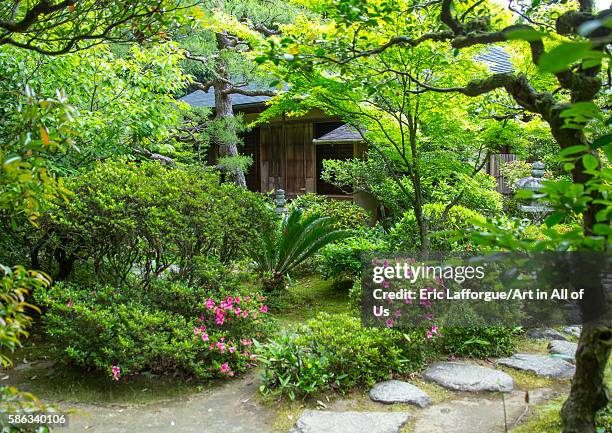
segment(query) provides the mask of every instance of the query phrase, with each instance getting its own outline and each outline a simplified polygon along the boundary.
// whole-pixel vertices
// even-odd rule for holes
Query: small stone
[[[410,416],[408,413],[396,412],[333,412],[310,410],[305,410],[300,417],[295,426],[290,432],[293,433],[398,433],[400,428],[407,422]]]
[[[527,334],[528,337],[536,339],[562,340],[567,340],[565,336],[558,331],[550,328],[536,328],[528,331]]]
[[[548,346],[549,352],[553,354],[563,355],[569,359],[566,359],[572,363],[575,358],[575,354],[577,350],[578,345],[575,343],[567,341],[551,341]]]
[[[513,388],[513,380],[511,376],[504,372],[498,371],[493,369],[471,364],[456,362],[439,362],[429,367],[424,374],[425,378],[451,390],[476,392],[485,391],[510,392]]]
[[[516,354],[508,358],[502,358],[497,361],[498,364],[507,366],[513,368],[534,373],[539,376],[566,379],[572,377],[575,371],[575,367],[570,363],[564,360],[543,355],[531,354]]]
[[[579,339],[582,328],[580,325],[573,325],[564,328],[564,332],[577,338]]]
[[[422,408],[427,406],[431,401],[429,395],[419,388],[409,383],[396,380],[388,380],[390,381],[381,382],[374,385],[369,394],[371,399],[375,401],[388,404],[395,403],[407,403],[415,405]]]

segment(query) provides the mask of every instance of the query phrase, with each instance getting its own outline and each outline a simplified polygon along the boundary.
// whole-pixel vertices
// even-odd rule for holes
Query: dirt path
[[[90,405],[62,403],[61,408],[73,411],[69,417],[69,427],[61,429],[62,433],[92,432],[101,433],[246,433],[272,432],[273,413],[255,402],[258,385],[254,374],[214,388],[203,393],[183,398],[135,406],[122,406]]]

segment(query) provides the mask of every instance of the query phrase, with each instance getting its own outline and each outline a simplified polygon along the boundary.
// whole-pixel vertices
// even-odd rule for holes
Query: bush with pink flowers
[[[160,374],[177,374],[205,379],[220,377],[231,377],[246,371],[257,363],[257,357],[254,353],[254,340],[265,338],[270,327],[265,300],[257,291],[234,289],[234,293],[208,293],[202,289],[186,288],[177,283],[160,282],[150,286],[145,290],[104,286],[85,288],[67,284],[57,284],[51,288],[38,290],[35,294],[36,303],[45,309],[42,322],[45,333],[57,357],[65,362],[89,369],[99,370],[116,380],[124,380],[129,376],[144,372]],[[181,303],[167,302],[170,293],[180,296],[185,293],[191,294]]]

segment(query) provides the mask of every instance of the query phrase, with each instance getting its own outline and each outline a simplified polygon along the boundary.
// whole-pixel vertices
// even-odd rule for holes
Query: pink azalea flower
[[[431,327],[431,331],[433,334],[437,334],[438,332],[438,326],[434,325]]]
[[[204,317],[202,314],[199,318],[199,321],[202,322],[204,321]]]
[[[268,307],[265,305],[263,305],[260,309],[261,312],[263,313],[267,313],[268,311]]]
[[[194,336],[196,336],[200,333],[200,329],[194,326]]]
[[[229,348],[229,352],[232,353],[234,353],[236,349],[235,346],[230,346]]]
[[[393,327],[393,320],[391,319],[387,319],[385,323],[387,327]]]
[[[251,297],[250,296],[246,296],[245,299],[246,302],[250,301]]]
[[[214,301],[210,298],[206,301],[205,307],[206,306],[207,309],[212,309],[216,306],[215,305]]]
[[[113,380],[118,381],[119,381],[119,376],[121,372],[121,370],[119,366],[113,366],[115,365],[111,366],[111,371],[113,376]]]
[[[431,339],[433,336],[434,335],[430,332],[432,331],[426,331],[426,337],[427,339]]]
[[[227,362],[224,362],[220,367],[220,371],[224,373],[228,373],[230,370],[230,368]]]
[[[397,318],[401,317],[402,314],[400,310],[398,310],[400,309],[396,310],[394,316],[395,314],[396,319]]]
[[[391,283],[387,280],[383,280],[382,285],[384,289],[389,288],[390,284]]]
[[[208,334],[204,333],[203,334],[202,332],[201,337],[203,341],[208,341],[209,337]]]
[[[243,319],[244,318],[248,317],[248,311],[245,310],[242,314]]]
[[[66,305],[70,308],[73,307],[73,304],[71,300],[69,300]]]

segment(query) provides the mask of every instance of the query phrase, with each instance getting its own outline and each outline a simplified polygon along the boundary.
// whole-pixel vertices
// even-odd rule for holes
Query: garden
[[[149,432],[349,433],[526,432],[600,433],[612,431],[612,321],[609,264],[611,195],[612,11],[604,1],[576,0],[273,0],[7,1],[0,3],[0,432]],[[412,322],[400,308],[389,318],[369,321],[370,266],[402,258],[475,257],[488,254],[518,254],[535,259],[540,254],[591,254],[602,273],[587,267],[561,272],[580,282],[595,281],[598,317],[589,305],[579,304],[584,321],[553,322],[560,312],[545,309],[550,325],[528,326],[519,321],[523,307],[504,309],[498,301],[481,310],[460,304],[443,313],[431,301],[404,302],[420,314]],[[393,284],[387,274],[374,284],[382,291]],[[501,324],[491,320],[491,310],[508,321]]]

